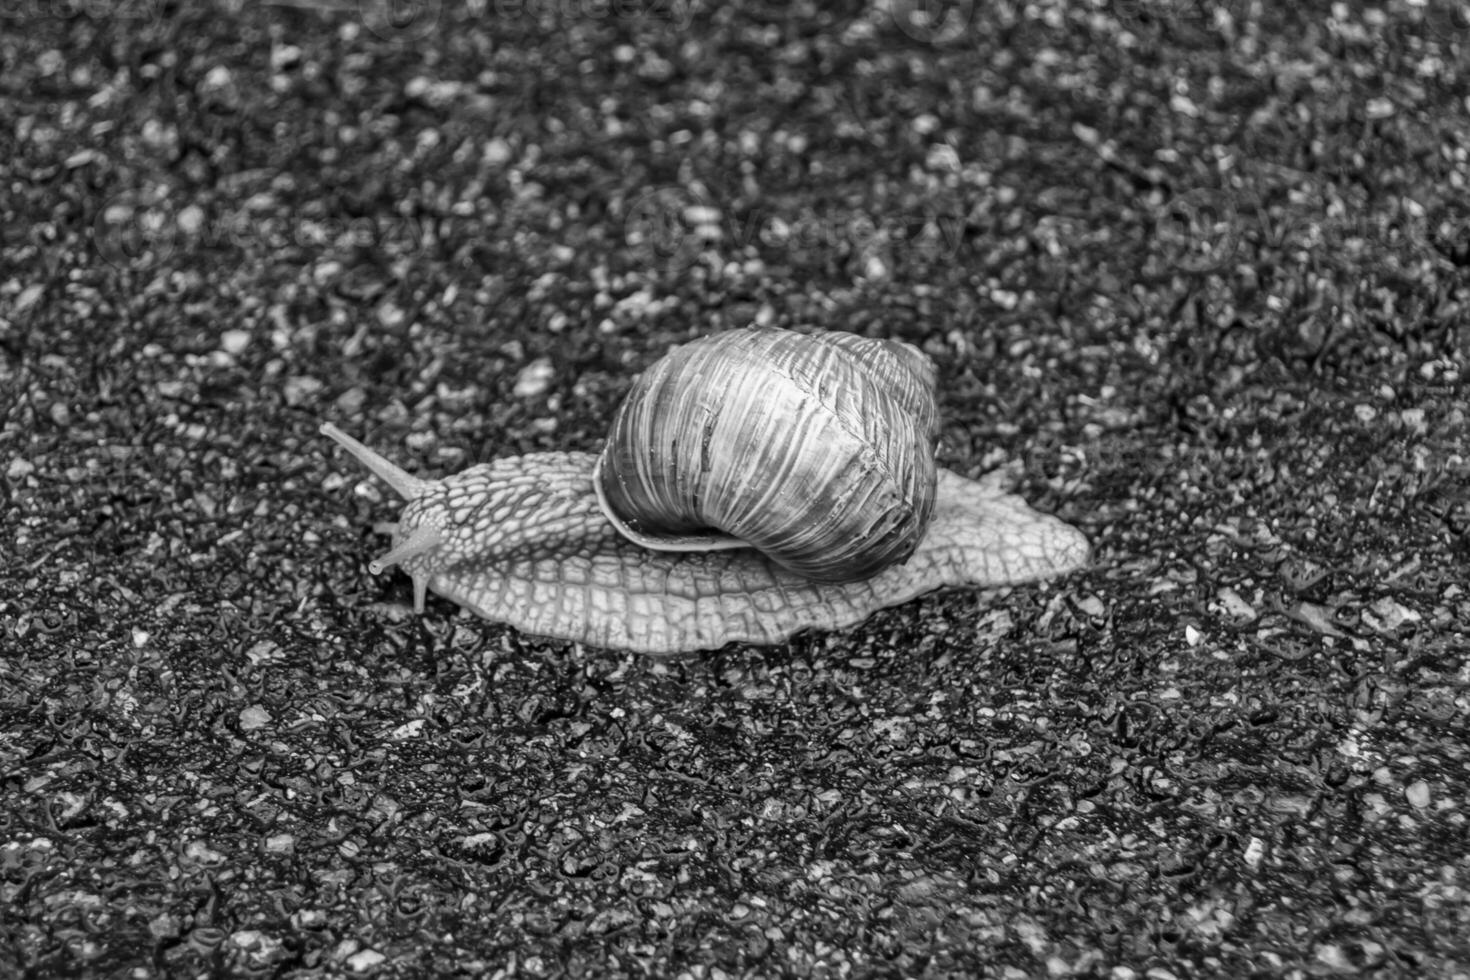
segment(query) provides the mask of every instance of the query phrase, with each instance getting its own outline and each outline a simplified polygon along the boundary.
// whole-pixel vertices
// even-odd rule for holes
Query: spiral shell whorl
[[[938,432],[934,366],[924,354],[904,343],[845,334],[801,334],[780,330],[738,330],[703,338],[674,349],[640,376],[616,416],[595,477],[608,517],[645,545],[713,529],[759,551],[786,568],[814,581],[857,581],[907,559],[921,540],[932,514],[937,476],[934,453]]]

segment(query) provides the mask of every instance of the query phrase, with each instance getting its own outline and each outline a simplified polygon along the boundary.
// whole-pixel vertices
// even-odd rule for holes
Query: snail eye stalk
[[[369,564],[369,570],[374,574],[380,574],[386,569],[432,550],[442,543],[443,537],[439,529],[431,525],[420,525],[412,530],[406,538],[389,551]]]
[[[333,439],[375,475],[384,481],[403,499],[411,501],[423,495],[430,487],[430,482],[413,476],[329,422],[323,422],[318,431]]]

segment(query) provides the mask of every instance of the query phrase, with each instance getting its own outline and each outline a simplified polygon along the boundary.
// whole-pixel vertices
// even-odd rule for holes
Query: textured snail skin
[[[478,465],[437,482],[413,478],[328,423],[321,428],[409,499],[394,533],[394,550],[371,566],[375,572],[397,562],[413,579],[419,612],[427,589],[492,620],[531,634],[644,653],[663,654],[718,648],[732,642],[778,643],[805,629],[839,629],[858,623],[875,611],[943,587],[1017,584],[1067,573],[1087,563],[1090,548],[1083,534],[1056,518],[1040,514],[990,480],[976,482],[941,469],[933,522],[911,559],[864,581],[838,584],[808,582],[750,550],[685,553],[650,552],[623,538],[601,514],[591,482],[596,456],[585,453],[531,454]]]

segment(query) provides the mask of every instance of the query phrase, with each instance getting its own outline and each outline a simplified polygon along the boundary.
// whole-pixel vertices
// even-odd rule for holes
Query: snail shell
[[[626,538],[655,551],[697,551],[749,547],[805,579],[821,582],[858,582],[909,558],[923,537],[933,514],[938,470],[934,459],[939,429],[933,363],[910,344],[841,333],[798,334],[790,331],[743,329],[717,334],[677,347],[642,374],[619,409],[592,478],[604,515]]]

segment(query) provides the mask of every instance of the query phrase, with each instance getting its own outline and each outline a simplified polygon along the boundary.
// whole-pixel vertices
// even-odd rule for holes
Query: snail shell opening
[[[627,537],[655,551],[753,547],[777,563],[811,580],[834,582],[861,580],[908,559],[922,538],[934,509],[938,415],[933,364],[921,351],[905,343],[841,333],[799,334],[791,331],[743,329],[712,335],[675,348],[639,377],[618,412],[592,478],[606,516]]]

